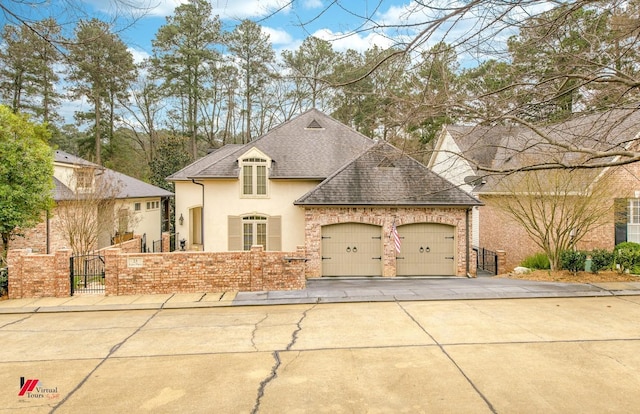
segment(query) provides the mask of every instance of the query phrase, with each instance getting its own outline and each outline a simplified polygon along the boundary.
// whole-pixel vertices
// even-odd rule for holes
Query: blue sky
[[[394,23],[406,19],[406,10],[411,4],[411,0],[341,0],[337,1],[315,0],[210,0],[215,14],[220,16],[225,30],[230,30],[242,19],[248,18],[258,22],[269,35],[275,51],[296,49],[307,36],[313,35],[331,41],[335,50],[343,51],[349,48],[363,51],[375,44],[384,47],[391,46],[392,40],[387,36],[367,30],[345,38],[344,34],[363,28],[364,17],[372,17],[376,20]],[[151,42],[160,26],[166,23],[166,17],[173,14],[176,7],[187,0],[120,0],[121,3],[105,0],[22,0],[27,5],[21,6],[19,0],[9,0],[9,6],[34,20],[52,16],[61,24],[67,33],[71,33],[78,19],[94,17],[110,22],[123,41],[128,44],[137,61],[151,53]],[[122,3],[132,4],[134,8],[122,8]],[[0,25],[6,21],[6,16],[0,16]]]

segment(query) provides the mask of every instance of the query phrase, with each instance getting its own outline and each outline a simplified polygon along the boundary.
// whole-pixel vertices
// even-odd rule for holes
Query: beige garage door
[[[456,274],[455,227],[443,224],[427,223],[418,223],[396,227],[402,240],[401,251],[397,255],[397,267],[396,271],[398,276],[447,276]]]
[[[322,276],[382,276],[382,250],[381,227],[373,225],[354,223],[346,223],[324,226],[322,228]]]

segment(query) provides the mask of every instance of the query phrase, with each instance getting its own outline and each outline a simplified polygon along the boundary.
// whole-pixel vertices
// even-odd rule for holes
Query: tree
[[[29,121],[26,116],[14,114],[7,106],[0,106],[0,234],[2,238],[2,263],[5,263],[6,256],[9,242],[14,234],[21,228],[32,227],[42,219],[42,215],[50,209],[52,203],[53,175],[53,159],[50,148],[47,143],[49,133],[43,125],[37,125]]]
[[[123,95],[135,77],[135,67],[132,56],[123,42],[115,35],[111,33],[108,25],[100,20],[94,19],[88,21],[81,21],[76,28],[75,33],[76,42],[69,47],[69,59],[71,63],[69,71],[68,81],[72,83],[71,90],[75,98],[84,97],[93,105],[93,112],[79,119],[92,119],[95,139],[95,162],[101,166],[102,162],[101,148],[103,140],[102,133],[104,128],[102,115],[105,110],[111,117],[107,127],[108,133],[112,131],[113,119],[112,115],[116,97]]]
[[[154,56],[152,60],[155,76],[164,80],[163,84],[168,96],[176,97],[184,103],[182,112],[186,112],[186,119],[182,122],[183,132],[190,136],[190,153],[195,160],[198,156],[198,146],[199,104],[206,88],[205,81],[207,72],[215,69],[215,63],[220,59],[219,53],[213,48],[221,42],[221,25],[218,17],[211,18],[212,7],[207,0],[192,0],[175,8],[175,15],[167,17],[167,23],[159,29],[152,43]]]
[[[331,44],[327,41],[311,36],[304,40],[298,50],[294,51],[283,51],[282,55],[285,67],[291,71],[290,78],[294,83],[296,91],[301,101],[308,101],[309,105],[302,103],[300,106],[303,111],[309,106],[315,108],[320,107],[321,110],[327,105],[330,76],[332,75],[334,66],[337,61],[338,55],[333,49]]]
[[[536,245],[542,249],[549,259],[552,270],[558,270],[561,252],[572,249],[591,231],[605,224],[613,209],[614,189],[616,187],[601,170],[584,170],[576,171],[555,169],[550,170],[518,172],[502,178],[496,189],[502,196],[483,197],[484,201],[498,209],[503,211],[521,227]]]
[[[7,47],[0,51],[0,61],[2,68],[0,72],[0,92],[7,102],[9,102],[14,113],[20,112],[33,114],[44,122],[49,122],[57,117],[52,111],[59,103],[59,96],[54,87],[59,78],[54,69],[54,65],[60,61],[60,54],[46,39],[55,39],[60,37],[60,28],[53,19],[48,19],[34,23],[31,27],[24,25],[18,26],[6,25],[2,33],[2,37]],[[37,30],[44,38],[36,34],[33,29]]]
[[[622,109],[639,110],[637,104],[640,99],[640,62],[637,44],[640,33],[639,4],[637,0],[606,0],[600,1],[580,0],[568,2],[524,1],[507,2],[490,0],[441,3],[413,2],[403,10],[402,18],[393,22],[386,13],[380,13],[384,0],[375,8],[363,12],[359,5],[333,1],[322,10],[326,14],[330,8],[340,8],[363,18],[353,31],[344,31],[342,36],[377,34],[395,40],[396,51],[347,81],[354,85],[370,77],[388,60],[402,54],[413,60],[433,44],[442,42],[450,46],[467,69],[494,60],[493,66],[506,75],[503,82],[474,82],[474,87],[464,88],[467,92],[478,90],[478,94],[458,94],[447,102],[442,112],[460,114],[458,122],[495,125],[518,125],[535,132],[540,124],[573,117],[576,112],[591,113]],[[606,152],[611,157],[604,157],[599,147],[580,146],[577,150],[599,161],[587,167],[619,165],[640,161],[640,150],[609,147]],[[586,166],[569,160],[566,164],[548,163],[537,158],[532,165],[520,166],[514,169],[505,164],[501,172],[508,173],[516,170],[582,168]],[[588,135],[605,146],[613,138],[608,130],[594,129]],[[566,151],[567,146],[546,135],[540,137],[554,145],[558,152]],[[420,61],[415,61],[414,67],[419,67]]]
[[[275,55],[268,35],[262,33],[261,28],[254,21],[244,20],[229,34],[227,42],[229,50],[234,56],[238,65],[243,86],[245,127],[243,143],[251,141],[252,135],[252,127],[253,97],[260,95],[272,75],[270,66],[274,63]]]

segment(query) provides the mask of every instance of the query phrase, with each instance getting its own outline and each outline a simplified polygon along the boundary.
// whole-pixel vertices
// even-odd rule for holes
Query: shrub
[[[547,255],[544,253],[538,253],[527,257],[522,261],[521,266],[531,269],[540,269],[544,270],[546,269],[550,269],[550,262]]]
[[[640,244],[632,242],[624,242],[615,246],[614,253],[615,264],[620,266],[618,269],[620,273],[628,272],[635,273],[640,273]]]
[[[581,270],[584,270],[585,266],[586,254],[585,252],[570,250],[565,250],[560,253],[560,268],[571,271],[575,274]]]
[[[596,249],[589,253],[592,259],[591,270],[593,273],[597,273],[601,270],[613,268],[614,258],[614,253],[603,249]]]

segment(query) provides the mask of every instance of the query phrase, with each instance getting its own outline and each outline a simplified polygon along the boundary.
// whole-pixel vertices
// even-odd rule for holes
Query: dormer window
[[[84,192],[91,191],[93,188],[94,174],[94,170],[91,168],[81,168],[75,170],[74,173],[75,177],[76,191],[80,192]]]
[[[267,196],[267,160],[263,158],[253,157],[249,158],[245,158],[241,160],[242,188],[242,194],[245,196]]]

